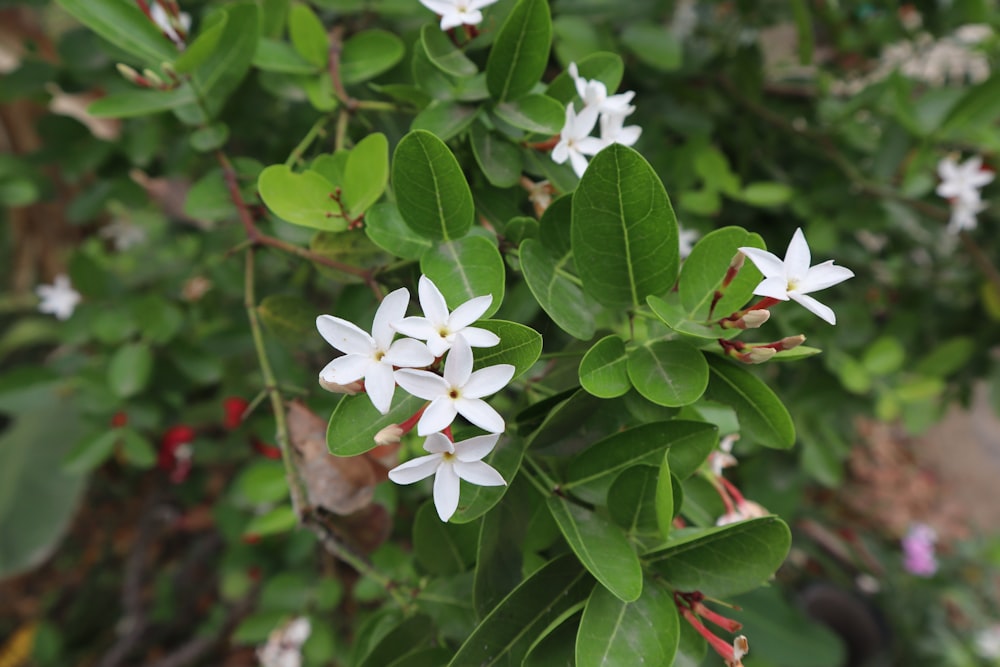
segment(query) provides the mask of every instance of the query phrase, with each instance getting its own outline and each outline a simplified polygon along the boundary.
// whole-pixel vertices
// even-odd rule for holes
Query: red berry
[[[127,425],[128,421],[127,414],[123,411],[118,411],[112,416],[110,424],[114,428],[121,428]]]
[[[280,448],[265,443],[259,440],[253,438],[252,443],[253,449],[258,453],[267,458],[274,459],[281,459],[282,457]]]
[[[230,430],[234,430],[238,428],[242,422],[243,415],[249,404],[243,397],[228,397],[223,400],[224,417],[223,424],[226,429]]]

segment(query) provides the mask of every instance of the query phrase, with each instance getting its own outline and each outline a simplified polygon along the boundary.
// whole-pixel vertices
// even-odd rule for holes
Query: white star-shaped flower
[[[38,285],[35,289],[36,293],[40,300],[38,307],[40,312],[54,315],[58,320],[66,320],[71,316],[82,297],[72,286],[69,277],[64,274],[56,275],[53,285]]]
[[[447,428],[459,413],[472,424],[492,433],[502,433],[505,427],[504,419],[481,398],[497,392],[512,379],[515,369],[514,365],[502,364],[487,367],[473,372],[473,357],[471,348],[463,336],[457,336],[445,362],[443,377],[424,370],[401,369],[395,372],[396,382],[406,391],[420,398],[431,401],[423,413],[417,425],[418,434],[424,436]]]
[[[469,325],[481,318],[492,303],[492,295],[476,297],[460,305],[450,314],[444,297],[433,282],[428,277],[421,275],[418,286],[418,296],[425,317],[408,317],[393,323],[393,327],[397,332],[415,339],[426,341],[427,347],[435,357],[440,357],[451,348],[457,336],[461,335],[473,347],[491,347],[501,342],[497,335],[487,330]]]
[[[457,509],[460,495],[460,479],[481,486],[501,486],[507,484],[499,472],[481,459],[492,451],[499,437],[499,433],[478,436],[454,444],[442,433],[431,433],[426,440],[423,448],[431,453],[406,462],[387,472],[389,479],[398,484],[411,484],[435,475],[433,496],[436,509],[442,521],[448,521]]]
[[[585,155],[594,155],[604,147],[603,142],[590,134],[597,122],[599,113],[597,107],[586,107],[577,115],[572,103],[567,106],[564,126],[560,133],[560,139],[552,152],[552,158],[555,163],[562,164],[569,160],[577,176],[582,176],[588,165]]]
[[[830,324],[836,324],[836,316],[832,309],[807,294],[841,283],[855,275],[852,271],[844,267],[834,265],[834,260],[829,260],[821,264],[810,267],[811,253],[801,229],[797,229],[787,249],[784,260],[769,252],[756,248],[740,246],[739,250],[751,260],[764,276],[764,280],[754,289],[754,294],[784,301],[792,299]]]
[[[302,663],[302,656],[301,649],[311,633],[311,623],[307,617],[298,617],[271,632],[266,645],[258,648],[257,654],[261,667],[300,667]]]
[[[392,324],[402,319],[409,301],[409,291],[405,288],[401,288],[386,296],[377,310],[370,335],[352,323],[330,315],[320,315],[316,322],[318,331],[328,343],[345,354],[326,365],[320,373],[320,380],[338,385],[349,385],[363,378],[366,391],[374,406],[384,415],[388,412],[395,389],[394,367],[422,367],[430,365],[434,360],[434,356],[422,342],[406,338],[393,342],[395,334]]]
[[[583,103],[585,108],[596,108],[600,113],[605,114],[628,116],[635,108],[629,105],[635,94],[634,90],[619,94],[609,95],[604,83],[598,80],[589,80],[580,76],[576,63],[572,62],[568,67],[568,71],[574,82],[577,92]]]
[[[496,2],[498,0],[420,0],[421,4],[441,17],[440,26],[441,30],[447,30],[462,25],[477,25],[483,20],[482,9]]]
[[[978,198],[978,191],[976,191],[976,199],[968,199],[960,197],[953,200],[951,207],[951,214],[947,230],[954,235],[964,230],[971,230],[977,228],[977,215],[987,208],[989,205]]]
[[[601,115],[600,120],[601,141],[604,147],[608,146],[615,143],[630,147],[634,145],[641,135],[642,129],[639,125],[624,126],[625,115],[618,113],[610,113],[606,112]],[[629,107],[629,109],[634,109],[634,107]]]
[[[978,156],[974,156],[960,164],[949,155],[940,161],[937,168],[941,181],[936,189],[936,193],[943,198],[962,201],[969,203],[977,203],[980,199],[979,190],[994,180],[993,172],[982,169],[982,159]]]
[[[175,43],[182,43],[184,41],[178,33],[175,27],[175,23],[160,3],[154,0],[150,7],[150,16],[157,27]],[[188,32],[191,25],[191,18],[189,14],[184,12],[179,12],[176,23],[184,32]]]

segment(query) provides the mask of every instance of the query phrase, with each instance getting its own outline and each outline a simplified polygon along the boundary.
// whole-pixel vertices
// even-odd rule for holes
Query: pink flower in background
[[[935,554],[935,546],[937,539],[936,531],[931,527],[922,523],[914,523],[901,541],[904,554],[903,559],[903,566],[906,571],[914,575],[922,577],[930,577],[936,573],[938,566]]]

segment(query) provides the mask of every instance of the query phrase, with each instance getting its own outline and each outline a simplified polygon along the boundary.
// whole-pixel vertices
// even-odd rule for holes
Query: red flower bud
[[[255,438],[252,441],[252,446],[255,451],[265,457],[268,458],[277,460],[282,458],[281,452],[280,448],[265,443]]]
[[[223,424],[227,430],[235,430],[241,425],[244,413],[249,405],[248,401],[241,397],[228,397],[223,400],[224,417]]]
[[[128,421],[127,414],[123,411],[117,411],[112,417],[110,423],[113,428],[121,428],[127,425]]]
[[[185,481],[192,468],[192,450],[189,444],[194,440],[196,433],[192,427],[185,425],[178,425],[170,428],[163,435],[158,457],[158,466],[169,473],[169,480],[175,484]]]

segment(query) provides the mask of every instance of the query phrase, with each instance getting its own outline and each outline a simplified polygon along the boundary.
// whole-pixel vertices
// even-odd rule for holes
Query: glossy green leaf
[[[125,0],[58,0],[58,4],[82,23],[108,41],[152,66],[158,67],[164,62],[171,62],[180,55],[176,47],[145,15],[136,4]]]
[[[582,602],[579,609],[573,608],[564,613],[563,617],[555,620],[555,627],[550,626],[545,633],[537,638],[530,648],[522,663],[522,667],[574,667],[575,663],[574,650],[574,642],[578,631],[582,608]]]
[[[68,453],[60,468],[66,473],[77,474],[90,472],[104,463],[112,454],[116,445],[121,440],[121,434],[118,429],[110,429],[78,441]]]
[[[447,141],[465,131],[474,121],[478,112],[477,107],[449,101],[434,101],[417,115],[411,123],[411,130],[423,130],[433,134],[443,141]]]
[[[497,116],[514,127],[530,132],[548,135],[554,135],[560,132],[565,120],[565,108],[557,101],[545,95],[537,94],[525,96],[513,101],[498,104],[494,110]]]
[[[362,215],[382,196],[388,183],[389,169],[388,143],[384,134],[372,133],[359,142],[350,152],[347,159],[342,187],[342,194],[349,218],[355,219]]]
[[[528,93],[541,79],[548,61],[552,35],[552,28],[550,12],[547,0],[519,0],[497,33],[487,62],[486,81],[491,96],[500,101],[518,98]]]
[[[188,83],[173,90],[167,91],[139,90],[113,93],[97,100],[88,106],[87,112],[96,117],[113,118],[128,118],[154,114],[172,110],[194,103],[197,99]]]
[[[749,371],[729,361],[709,355],[710,382],[706,393],[707,398],[731,406],[737,411],[742,436],[764,446],[774,448],[789,448],[795,444],[795,431],[793,422],[785,406],[769,387]]]
[[[569,609],[587,597],[592,587],[592,580],[576,563],[576,558],[565,556],[551,561],[526,579],[495,608],[466,640],[449,663],[449,667],[464,667],[468,665],[483,667],[519,667],[537,635]]]
[[[607,505],[610,517],[631,536],[659,536],[656,500],[658,469],[650,465],[632,465],[619,474],[609,488],[607,496]]]
[[[624,62],[619,54],[607,52],[596,52],[581,58],[577,63],[579,75],[586,79],[597,80],[604,83],[610,94],[616,91],[620,85],[624,72]],[[545,93],[564,105],[578,98],[575,84],[568,71],[564,71],[551,81]]]
[[[402,59],[406,49],[401,39],[392,33],[382,30],[372,29],[355,34],[344,43],[341,59],[341,79],[345,86],[369,80],[390,69]]]
[[[454,156],[445,144],[431,133],[421,130],[409,132],[399,143],[393,155],[392,180],[399,210],[405,222],[418,233],[428,238],[449,240],[464,236],[471,227],[475,212],[472,196],[462,170]]]
[[[591,162],[573,197],[572,214],[572,243],[574,259],[586,292],[605,305],[619,307],[637,307],[645,302],[647,296],[667,293],[674,284],[679,260],[678,231],[675,217],[666,193],[657,175],[641,155],[629,148],[615,144],[600,152]]]
[[[627,602],[637,600],[642,590],[642,568],[638,557],[621,529],[593,511],[570,502],[561,497],[553,496],[546,499],[549,510],[570,547],[587,570],[616,597]]]
[[[523,547],[534,507],[534,492],[529,483],[519,477],[510,487],[504,501],[483,517],[477,545],[476,568],[472,596],[476,616],[483,618],[520,583],[523,577]]]
[[[396,205],[388,202],[384,202],[375,205],[368,210],[365,216],[365,232],[374,243],[388,252],[404,259],[417,260],[432,246],[432,242],[425,237],[418,234],[406,224]]]
[[[324,177],[310,170],[299,173],[294,172],[285,164],[276,164],[265,168],[260,174],[258,180],[258,189],[264,202],[273,213],[288,222],[298,225],[326,231],[342,231],[347,229],[348,223],[341,213],[340,207],[330,196],[334,188]]]
[[[674,588],[687,591],[697,590],[709,596],[724,598],[753,589],[768,579],[783,562],[789,550],[791,538],[787,524],[774,516],[748,520],[726,526],[692,530],[672,541],[667,546],[647,554],[644,558],[650,567]]]
[[[329,39],[323,24],[308,5],[301,3],[294,3],[291,8],[288,18],[289,35],[293,46],[298,53],[304,60],[317,67],[322,67],[326,65],[329,57]]]
[[[425,24],[421,30],[420,39],[428,60],[436,67],[449,76],[458,77],[470,77],[478,74],[478,67],[462,51],[455,47],[445,32],[441,31],[437,25],[431,24]]]
[[[520,261],[525,280],[539,304],[558,326],[572,336],[582,340],[588,340],[593,337],[595,330],[594,313],[600,308],[588,295],[584,293],[576,282],[565,273],[567,267],[572,265],[572,258],[568,255],[559,260],[554,259],[550,254],[538,241],[527,239],[520,246]]]
[[[701,351],[682,341],[668,341],[660,340],[635,348],[628,353],[627,370],[632,384],[641,395],[656,404],[671,407],[678,407],[691,404],[702,396],[708,384],[708,365]]]
[[[427,402],[400,390],[396,390],[389,412],[382,416],[374,406],[366,394],[343,397],[331,415],[327,432],[327,444],[331,453],[337,456],[353,456],[375,448],[374,435],[387,426],[402,423]]]
[[[516,185],[519,181],[522,170],[522,161],[520,151],[518,147],[489,130],[481,122],[471,125],[470,142],[474,156],[481,170],[491,184],[500,188],[506,188]]]
[[[655,493],[655,511],[658,528],[663,539],[669,539],[672,528],[673,519],[675,515],[673,479],[670,468],[669,450],[661,461],[657,477]]]
[[[439,575],[451,574],[463,571],[475,561],[479,527],[474,524],[454,524],[442,522],[439,517],[432,502],[426,502],[418,510],[413,522],[413,540],[414,552],[417,562],[429,573]]]
[[[616,334],[601,339],[590,348],[581,360],[579,370],[580,384],[586,391],[600,398],[614,398],[626,394],[632,385],[628,375],[627,365],[628,359],[624,341]]]
[[[499,472],[508,485],[491,487],[468,484],[464,487],[458,509],[455,515],[450,519],[450,523],[467,523],[478,518],[496,506],[505,495],[516,478],[525,452],[526,442],[525,438],[502,436],[494,449],[484,460]]]
[[[576,667],[607,667],[613,665],[672,665],[679,641],[679,615],[670,589],[655,579],[647,578],[642,587],[642,595],[634,601],[626,602],[615,597],[602,587],[595,587],[587,602],[576,638]]]
[[[440,243],[425,252],[420,261],[421,271],[437,285],[451,309],[475,297],[492,294],[493,300],[483,317],[488,317],[498,310],[504,299],[505,275],[503,261],[498,249],[491,240],[483,236],[475,235]]]
[[[542,336],[530,327],[514,322],[499,320],[485,320],[474,323],[474,326],[491,331],[500,337],[500,343],[490,348],[476,348],[475,353],[474,370],[499,364],[512,364],[515,368],[514,378],[519,377],[529,370],[538,359],[542,350]]]
[[[686,319],[700,322],[708,319],[711,305],[727,273],[728,268],[742,246],[763,248],[764,244],[760,237],[737,227],[724,227],[708,234],[698,241],[683,265],[678,283],[678,291]],[[762,279],[762,275],[751,262],[745,262],[742,268],[725,290],[716,304],[712,318],[720,319],[745,306],[751,298],[754,289]],[[719,337],[719,330],[716,326],[712,331]]]
[[[262,37],[258,42],[252,63],[256,67],[264,71],[292,74],[302,74],[306,75],[319,73],[320,68],[304,59],[295,48],[286,42]]]
[[[404,657],[414,649],[428,643],[433,635],[433,623],[429,616],[422,614],[417,614],[405,619],[397,626],[385,634],[360,663],[358,667],[385,667]]]
[[[141,392],[147,385],[151,376],[153,364],[153,356],[152,351],[146,343],[130,343],[121,347],[112,355],[107,368],[107,378],[109,387],[114,394],[121,398],[128,398]]]

